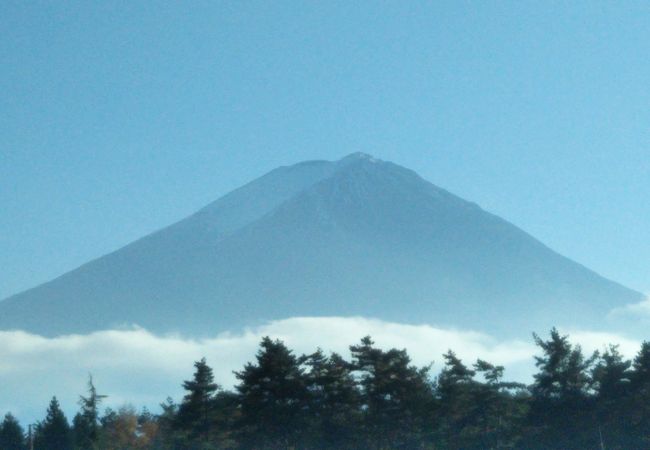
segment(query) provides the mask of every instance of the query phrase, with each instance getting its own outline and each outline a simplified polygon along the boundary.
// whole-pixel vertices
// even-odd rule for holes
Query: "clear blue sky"
[[[215,198],[277,166],[309,159],[333,159],[360,150],[415,169],[427,179],[515,223],[560,252],[634,289],[650,292],[650,5],[646,2],[352,2],[348,1],[64,2],[6,0],[0,3],[0,292],[0,298],[40,283],[187,215]]]

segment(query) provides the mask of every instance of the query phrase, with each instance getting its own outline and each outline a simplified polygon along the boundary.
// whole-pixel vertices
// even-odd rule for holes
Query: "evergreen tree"
[[[425,412],[432,402],[432,387],[428,377],[429,367],[418,368],[411,365],[410,359],[405,350],[393,349],[386,351],[376,348],[371,338],[367,336],[362,339],[360,345],[350,346],[353,367],[361,374],[362,399],[365,413],[365,436],[367,440],[368,448],[416,448],[423,440]]]
[[[239,381],[236,392],[220,391],[204,359],[195,363],[194,379],[182,383],[187,392],[179,406],[169,398],[158,416],[126,406],[116,411],[109,410],[98,420],[97,411],[100,399],[90,378],[88,397],[81,397],[81,409],[75,418],[74,435],[55,397],[51,401],[45,419],[29,430],[36,450],[71,450],[76,436],[76,450],[209,450],[223,449],[290,450],[366,449],[370,450],[415,449],[463,450],[508,449],[596,449],[621,450],[650,448],[650,342],[644,342],[632,362],[622,356],[617,346],[609,345],[602,354],[587,357],[554,328],[547,340],[534,336],[541,353],[535,357],[538,370],[530,387],[503,381],[504,368],[479,359],[469,367],[451,350],[444,355],[444,366],[433,384],[429,378],[429,368],[413,367],[406,351],[377,349],[369,336],[350,348],[352,356],[350,363],[337,354],[325,355],[320,349],[311,355],[296,357],[282,342],[264,337],[254,363],[248,363],[236,376]],[[25,450],[28,446],[20,425],[9,413],[0,425],[0,450]]]
[[[215,417],[215,394],[220,387],[214,382],[213,372],[204,358],[194,364],[195,370],[193,379],[184,382],[183,387],[187,392],[179,408],[176,420],[177,428],[183,431],[187,440],[188,448],[209,448]]]
[[[79,450],[91,450],[97,448],[99,437],[99,405],[106,396],[97,394],[91,374],[89,375],[88,384],[88,397],[80,396],[79,404],[81,408],[80,412],[73,417],[73,432],[75,447]]]
[[[439,419],[439,444],[449,449],[468,448],[473,448],[478,426],[479,408],[475,400],[476,384],[473,379],[475,371],[467,367],[456,355],[453,351],[449,351],[443,355],[445,365],[437,378],[436,390],[439,407],[438,411]]]
[[[178,406],[169,396],[164,403],[160,403],[161,412],[156,418],[156,422],[158,429],[152,445],[153,448],[157,450],[163,450],[182,449],[182,441],[176,430],[176,419],[178,411]]]
[[[630,387],[629,400],[627,403],[627,410],[630,414],[629,415],[630,436],[634,437],[634,444],[639,448],[650,448],[650,342],[644,341],[639,351],[633,360],[632,369],[630,376]]]
[[[599,400],[609,402],[607,403],[615,402],[623,397],[628,393],[631,382],[631,378],[633,374],[630,369],[632,362],[623,358],[618,349],[618,345],[610,345],[599,358],[593,369],[592,376],[594,384]]]
[[[531,410],[529,417],[529,435],[526,443],[530,448],[553,449],[560,447],[568,450],[575,449],[596,448],[600,443],[600,433],[593,414],[593,403],[590,396],[592,381],[590,374],[592,366],[598,355],[594,353],[590,358],[585,358],[580,347],[570,345],[567,336],[561,336],[555,327],[550,331],[550,339],[545,341],[535,334],[535,342],[544,354],[535,358],[538,371],[533,378]]]
[[[0,425],[0,449],[5,450],[26,450],[26,445],[24,431],[17,420],[10,412],[5,415],[3,422]]]
[[[355,432],[355,428],[360,420],[360,394],[353,376],[351,365],[335,352],[328,357],[319,349],[314,353],[305,358],[305,365],[310,369],[306,375],[306,385],[309,392],[309,410],[312,421],[311,427],[312,431],[311,439],[318,448],[325,449],[351,449],[358,448],[357,436]]]
[[[641,348],[635,357],[633,363],[633,372],[631,375],[631,379],[634,389],[639,389],[645,385],[650,384],[650,342],[644,341],[641,346]]]
[[[593,383],[596,391],[595,406],[595,413],[599,430],[599,439],[606,448],[614,449],[619,448],[633,448],[634,444],[633,438],[634,434],[630,426],[630,412],[627,399],[630,393],[632,371],[631,370],[631,361],[624,359],[618,350],[618,346],[610,345],[599,358],[592,372]]]
[[[37,425],[35,432],[35,450],[71,450],[73,447],[72,432],[68,422],[62,410],[56,397],[53,397],[48,408],[45,420]]]
[[[492,448],[496,449],[513,448],[517,446],[523,423],[527,410],[528,395],[525,385],[519,383],[503,381],[504,367],[491,364],[479,358],[474,365],[475,373],[483,375],[484,383],[475,381],[473,398],[478,411],[475,427],[476,433],[473,437],[473,444],[479,448]]]
[[[298,358],[280,341],[264,337],[256,357],[256,363],[247,363],[242,371],[234,373],[239,381],[236,388],[239,394],[240,410],[241,415],[237,423],[240,446],[246,449],[284,449],[300,446],[306,437],[309,420],[305,413],[308,412],[308,393],[304,371]]]

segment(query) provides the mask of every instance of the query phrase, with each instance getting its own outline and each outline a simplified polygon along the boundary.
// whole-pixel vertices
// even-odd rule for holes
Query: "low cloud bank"
[[[650,295],[646,299],[640,302],[626,305],[622,307],[613,309],[610,313],[610,317],[621,317],[634,318],[647,321],[650,320]]]
[[[235,384],[234,370],[240,370],[247,361],[253,360],[260,340],[264,336],[281,339],[298,354],[313,352],[319,345],[325,352],[335,351],[349,358],[348,346],[358,342],[361,337],[371,335],[380,348],[406,348],[416,365],[433,364],[434,373],[442,367],[442,353],[451,348],[469,365],[478,357],[505,366],[507,379],[529,383],[534,369],[533,355],[538,353],[531,339],[501,341],[485,334],[465,330],[437,328],[429,325],[409,325],[364,318],[323,317],[298,317],[273,322],[235,334],[221,334],[209,339],[193,339],[172,335],[158,336],[142,329],[101,331],[90,334],[47,338],[19,331],[0,331],[0,415],[10,410],[25,424],[43,417],[50,397],[56,394],[69,416],[76,411],[79,395],[84,393],[88,374],[92,374],[99,392],[108,396],[103,406],[117,407],[127,403],[157,411],[159,405],[168,395],[178,401],[182,396],[181,381],[192,377],[193,362],[205,356],[214,370],[217,381],[225,388],[230,388]],[[571,335],[572,342],[581,344],[586,351],[600,350],[608,343],[621,344],[620,351],[631,358],[639,348],[640,342],[613,334],[582,331],[560,330]]]

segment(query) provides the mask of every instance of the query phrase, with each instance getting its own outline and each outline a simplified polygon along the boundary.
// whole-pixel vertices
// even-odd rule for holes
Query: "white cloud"
[[[530,339],[500,341],[490,336],[472,331],[438,328],[427,325],[408,325],[363,318],[324,317],[302,317],[276,321],[238,333],[221,334],[211,339],[192,339],[174,335],[157,336],[142,329],[101,331],[90,334],[47,338],[18,331],[0,331],[0,414],[11,410],[25,422],[43,417],[50,396],[57,395],[69,415],[77,409],[78,395],[84,393],[88,373],[92,373],[100,393],[110,395],[104,405],[117,407],[126,402],[155,409],[168,395],[178,400],[182,396],[181,381],[192,377],[193,362],[205,356],[214,370],[217,381],[227,388],[236,382],[232,371],[241,369],[244,363],[253,359],[260,340],[264,336],[281,339],[298,354],[312,352],[320,345],[325,351],[336,351],[349,358],[348,346],[366,335],[372,336],[378,346],[384,348],[407,348],[415,364],[426,365],[434,361],[434,370],[441,368],[441,354],[452,348],[468,365],[478,357],[506,366],[508,379],[529,382],[534,368],[532,356],[537,351]],[[593,348],[601,349],[605,343],[620,343],[623,352],[630,357],[638,348],[638,343],[612,334],[577,331],[572,336],[572,341],[581,343],[588,352]]]
[[[614,333],[586,331],[582,330],[559,330],[564,334],[569,334],[571,343],[576,343],[581,345],[584,352],[587,355],[595,351],[602,351],[606,349],[609,344],[619,345],[619,351],[627,358],[633,358],[639,350],[641,345],[640,341]]]
[[[609,314],[612,317],[629,317],[643,319],[650,319],[650,296],[644,300],[640,302],[626,305],[622,307],[613,309]]]

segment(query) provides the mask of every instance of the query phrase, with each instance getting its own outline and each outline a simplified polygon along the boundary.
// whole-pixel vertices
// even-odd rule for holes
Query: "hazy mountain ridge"
[[[185,219],[51,281],[0,303],[0,328],[22,328],[47,335],[88,331],[134,323],[156,331],[180,331],[187,334],[207,334],[270,319],[310,315],[363,315],[410,322],[425,322],[507,332],[512,327],[526,331],[560,322],[567,317],[581,316],[585,325],[597,324],[611,308],[639,301],[642,295],[605,279],[558,254],[513,225],[422,179],[413,171],[361,154],[354,154],[336,162],[316,161],[278,168],[210,204]]]

